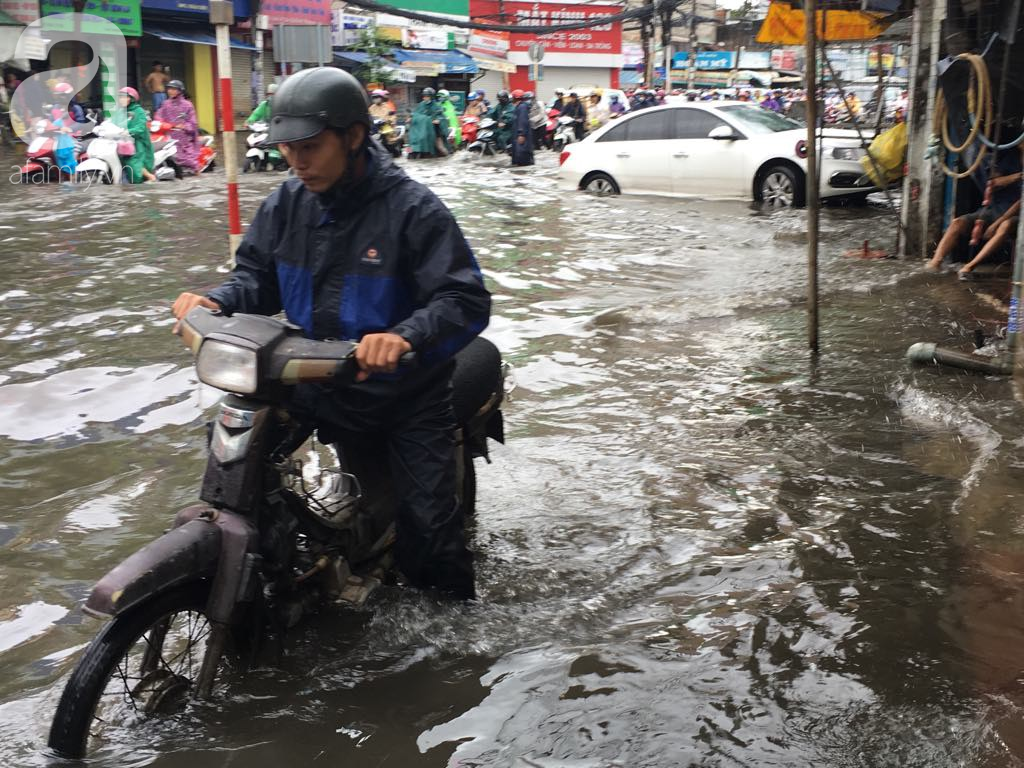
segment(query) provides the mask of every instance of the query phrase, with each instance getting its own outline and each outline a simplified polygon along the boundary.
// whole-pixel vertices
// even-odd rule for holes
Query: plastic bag
[[[880,187],[885,186],[903,176],[903,170],[907,149],[907,131],[905,122],[901,122],[889,129],[877,135],[869,146],[870,157],[864,156],[859,161],[865,173],[871,180],[873,184]],[[879,178],[880,171],[884,178]]]
[[[117,154],[120,156],[129,157],[135,155],[135,147],[134,140],[130,138],[117,141]]]

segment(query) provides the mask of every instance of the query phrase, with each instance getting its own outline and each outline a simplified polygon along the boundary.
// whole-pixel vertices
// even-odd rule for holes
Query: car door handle
[[[622,158],[629,158],[631,154],[627,153],[618,153],[615,157]]]
[[[673,157],[680,158],[685,158],[689,157],[688,153],[682,152],[677,152],[673,154]]]

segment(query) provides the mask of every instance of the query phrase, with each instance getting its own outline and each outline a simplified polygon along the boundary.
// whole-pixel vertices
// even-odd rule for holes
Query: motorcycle
[[[94,127],[92,131],[93,137],[79,161],[75,177],[80,181],[99,180],[106,184],[120,184],[122,177],[122,165],[117,151],[119,142],[129,137],[127,131],[108,120]]]
[[[478,128],[480,120],[477,116],[466,115],[460,118],[461,122],[461,130],[463,143],[468,147],[476,140]]]
[[[246,140],[248,148],[243,166],[243,174],[252,171],[264,171],[269,168],[277,171],[287,169],[287,164],[276,145],[266,145],[265,142],[268,137],[269,128],[266,122],[255,122],[250,125],[250,133]]]
[[[374,120],[374,128],[378,135],[382,144],[385,148],[393,157],[397,158],[402,155],[405,142],[405,126],[398,126],[386,120],[380,119]]]
[[[545,128],[544,146],[550,150],[553,146],[554,136],[557,126],[557,122],[561,114],[559,109],[551,108],[547,113],[547,122]]]
[[[488,155],[496,156],[498,154],[496,146],[496,132],[497,124],[495,120],[489,117],[485,117],[480,120],[477,130],[475,139],[468,147],[468,152],[475,153],[480,157]]]
[[[83,607],[85,614],[109,620],[85,650],[67,682],[53,718],[48,744],[58,755],[77,760],[115,727],[181,711],[191,698],[209,699],[222,667],[237,672],[251,667],[270,652],[279,657],[287,630],[328,601],[361,605],[391,572],[395,501],[388,492],[387,461],[369,460],[363,478],[352,474],[343,451],[336,457],[336,468],[323,468],[317,454],[305,462],[298,455],[314,428],[288,410],[293,388],[302,383],[331,384],[341,398],[358,370],[351,341],[309,341],[298,326],[269,317],[236,313],[231,318],[197,307],[181,321],[180,335],[195,356],[198,379],[226,393],[207,432],[209,454],[199,496],[201,502],[177,512],[172,529],[120,563],[96,584]],[[501,412],[505,373],[498,349],[479,337],[456,356],[452,399],[457,421],[456,487],[463,512],[474,511],[476,484],[473,458],[488,456],[488,438],[504,442]]]
[[[201,173],[213,169],[216,164],[216,152],[214,146],[214,136],[205,134],[199,136],[200,150],[198,156],[198,160],[196,174]]]
[[[154,155],[154,173],[159,181],[179,179],[183,176],[180,168],[175,161],[177,153],[177,141],[170,137],[170,129],[168,124],[154,120],[149,123],[150,138]]]
[[[554,132],[552,143],[552,147],[554,151],[560,153],[564,147],[577,141],[575,129],[575,119],[567,115],[557,117],[557,126]]]
[[[33,127],[33,138],[26,151],[25,164],[19,167],[20,179],[22,183],[67,181],[72,179],[72,174],[68,171],[69,166],[60,166],[57,159],[58,142],[62,135],[58,126],[46,119],[39,119]],[[71,148],[76,160],[80,157],[83,149],[82,136],[92,131],[94,125],[88,124],[83,129],[71,135]]]

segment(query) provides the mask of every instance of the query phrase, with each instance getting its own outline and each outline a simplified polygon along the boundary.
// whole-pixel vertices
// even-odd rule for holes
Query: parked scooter
[[[575,130],[575,119],[567,115],[557,117],[557,124],[552,141],[552,147],[554,151],[560,153],[564,147],[577,141]]]
[[[395,499],[363,490],[388,487],[386,460],[375,466],[376,479],[354,477],[341,459],[337,468],[326,469],[299,454],[313,428],[287,410],[293,388],[300,383],[330,383],[341,397],[357,371],[352,342],[307,340],[299,327],[269,317],[241,314],[228,317],[198,307],[183,318],[180,335],[196,356],[196,373],[202,382],[227,393],[208,432],[209,455],[198,504],[178,512],[171,530],[122,562],[96,584],[83,607],[86,614],[109,620],[83,653],[64,690],[51,725],[48,745],[62,757],[79,758],[126,722],[153,723],[152,715],[176,713],[192,698],[210,698],[220,670],[230,659],[233,676],[280,648],[287,630],[327,601],[361,604],[391,571]],[[462,511],[473,512],[476,485],[473,457],[487,457],[487,437],[502,441],[503,368],[497,348],[479,337],[457,355],[452,382],[458,446],[456,476]]]
[[[268,124],[264,122],[255,122],[250,125],[250,133],[246,140],[249,148],[242,168],[243,173],[265,171],[269,169],[277,171],[287,169],[287,163],[281,154],[277,146],[273,144],[269,145],[265,144],[269,134]]]
[[[468,147],[469,152],[476,153],[480,158],[489,155],[495,156],[498,154],[496,144],[496,138],[495,136],[497,124],[495,120],[489,117],[485,117],[480,120],[477,130],[475,139]]]

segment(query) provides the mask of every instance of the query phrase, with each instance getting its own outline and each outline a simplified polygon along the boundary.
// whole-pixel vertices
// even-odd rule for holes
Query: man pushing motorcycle
[[[490,298],[472,252],[452,214],[430,190],[409,178],[371,138],[366,93],[354,77],[339,69],[322,67],[302,71],[285,80],[276,93],[268,141],[277,145],[295,173],[262,203],[235,255],[236,267],[226,282],[206,295],[181,293],[171,309],[179,320],[197,305],[224,312],[272,315],[282,311],[312,339],[358,339],[356,380],[342,399],[330,385],[299,386],[294,410],[307,416],[319,429],[321,440],[345,447],[378,443],[391,472],[390,482],[397,502],[395,564],[409,584],[461,598],[474,597],[473,563],[456,497],[454,427],[449,387],[454,354],[476,337],[489,322]],[[408,370],[398,371],[400,357],[414,351],[418,362]],[[379,459],[360,455],[363,463]]]

